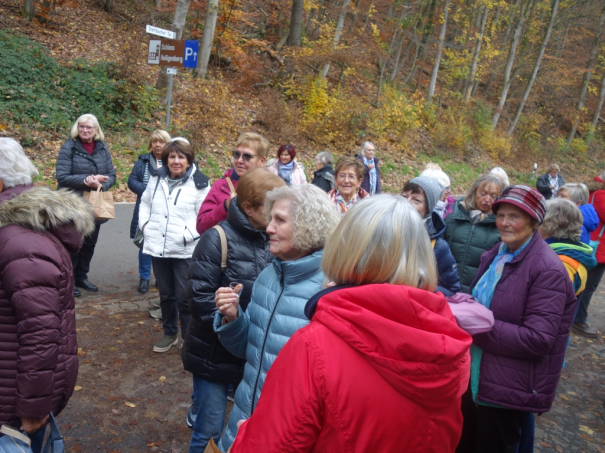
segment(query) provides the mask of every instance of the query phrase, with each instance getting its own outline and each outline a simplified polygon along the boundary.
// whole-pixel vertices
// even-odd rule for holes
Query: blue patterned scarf
[[[280,161],[278,165],[278,173],[281,178],[285,181],[287,185],[291,185],[292,175],[293,170],[294,166],[294,159],[292,159],[289,163],[284,165]]]

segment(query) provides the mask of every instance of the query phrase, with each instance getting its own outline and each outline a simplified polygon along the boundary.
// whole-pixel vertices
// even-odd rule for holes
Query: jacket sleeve
[[[539,359],[549,352],[555,342],[567,301],[566,285],[571,283],[567,276],[560,271],[541,268],[535,271],[527,297],[524,320],[521,326],[496,319],[493,328],[490,332],[473,335],[473,341],[477,346],[490,353],[520,359]]]
[[[144,161],[139,159],[135,163],[131,172],[129,176],[127,184],[129,189],[134,193],[139,196],[143,194],[147,186],[144,184],[142,176],[144,176],[144,167],[146,164]]]
[[[108,169],[107,176],[109,177],[108,181],[102,184],[102,191],[108,191],[115,183],[117,178],[115,169],[114,165],[112,161],[111,155],[106,145],[103,143],[106,153],[106,168]]]
[[[198,242],[192,256],[192,261],[189,268],[188,279],[187,298],[192,317],[201,325],[207,324],[208,326],[212,325],[215,314],[217,310],[214,300],[216,291],[221,285],[221,251],[220,238],[218,232],[214,229],[209,229],[202,236]]]
[[[592,204],[600,220],[600,222],[605,224],[605,190],[597,190],[594,194],[593,202]]]
[[[142,232],[144,226],[146,225],[150,218],[151,210],[151,203],[153,192],[158,182],[158,176],[151,177],[147,186],[141,198],[141,202],[139,208],[139,214],[138,225]]]
[[[248,330],[250,321],[247,313],[249,311],[243,312],[240,305],[238,308],[238,316],[235,320],[224,325],[222,323],[224,317],[220,312],[216,312],[214,320],[214,330],[218,335],[221,342],[228,351],[235,356],[245,360],[248,341]]]
[[[446,297],[457,293],[461,291],[460,282],[456,262],[447,243],[443,238],[439,238],[436,243],[435,252],[435,256],[437,261],[438,275],[438,285],[437,289],[442,292]]]
[[[599,218],[593,206],[589,204],[583,206],[582,212],[583,214],[583,221],[584,219],[583,225],[590,234],[593,231],[598,227],[599,223]]]
[[[315,350],[306,335],[306,328],[295,334],[283,347],[267,375],[261,396],[252,416],[241,426],[231,449],[231,453],[238,453],[255,451],[267,453],[311,452],[321,432],[325,397],[321,387],[323,380],[317,375],[317,371],[323,369],[316,358],[319,352]]]
[[[222,186],[224,180],[220,179],[213,184],[210,190],[202,203],[198,213],[196,225],[197,232],[201,235],[207,230],[227,218],[227,211],[224,203],[228,197],[228,194],[222,192],[221,186]]]
[[[547,196],[551,193],[550,185],[548,179],[547,174],[545,174],[540,176],[537,180],[536,184],[536,188],[542,195]]]
[[[2,285],[13,311],[17,326],[18,347],[16,352],[17,360],[15,407],[17,416],[21,418],[42,418],[48,415],[52,408],[54,389],[61,342],[60,293],[59,287],[62,281],[61,271],[55,264],[42,255],[40,251],[32,249],[27,255],[28,261],[28,272],[24,272],[16,259],[4,268]]]
[[[73,150],[72,152],[73,141],[69,139],[61,146],[56,163],[56,176],[58,184],[61,187],[70,188],[76,190],[88,190],[88,186],[84,185],[84,181],[88,175],[84,174],[72,174],[73,158]]]

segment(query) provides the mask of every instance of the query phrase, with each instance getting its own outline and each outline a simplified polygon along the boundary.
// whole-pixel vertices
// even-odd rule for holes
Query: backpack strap
[[[231,179],[228,177],[226,177],[225,180],[227,181],[229,188],[231,192],[232,193],[236,193],[236,190],[233,184]]]
[[[227,267],[227,252],[228,252],[226,235],[223,228],[219,224],[212,227],[217,230],[219,234],[221,243],[221,272],[225,271]]]
[[[431,242],[432,249],[434,250],[436,242],[436,238],[434,239],[432,239]]]

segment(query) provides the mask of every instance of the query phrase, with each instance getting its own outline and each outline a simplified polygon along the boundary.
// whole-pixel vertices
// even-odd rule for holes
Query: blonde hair
[[[235,145],[236,149],[237,148],[242,145],[249,147],[255,151],[259,159],[266,158],[268,157],[271,145],[267,139],[261,135],[253,132],[246,132],[241,134],[240,135]]]
[[[358,202],[344,217],[328,239],[322,261],[322,268],[327,278],[338,284],[348,284],[359,285],[371,283],[386,283],[409,286],[434,292],[437,285],[437,274],[435,258],[425,224],[411,204],[404,197],[381,194]]]
[[[505,183],[500,178],[496,176],[491,174],[487,174],[482,176],[475,180],[467,192],[464,199],[464,206],[469,210],[477,210],[476,201],[476,194],[478,190],[482,190],[486,187],[490,188],[495,185],[498,190],[498,195],[499,197],[505,187]]]
[[[170,135],[164,130],[156,129],[152,134],[149,141],[147,148],[149,152],[152,148],[152,142],[157,140],[163,142],[164,144],[168,143],[171,139]]]
[[[91,121],[96,130],[96,133],[92,140],[97,141],[104,141],[104,134],[102,130],[96,117],[92,114],[84,114],[79,117],[73,125],[70,132],[70,136],[75,140],[79,136],[78,125],[81,123]]]
[[[290,214],[293,221],[293,234],[292,243],[296,250],[303,252],[307,252],[311,250],[324,248],[326,240],[341,218],[334,204],[325,192],[317,187],[308,183],[300,185],[280,187],[267,192],[265,199],[264,217],[269,222],[271,218],[271,211],[275,202],[282,199],[290,200]]]
[[[548,167],[547,173],[553,171],[557,173],[560,173],[560,168],[557,164],[553,163],[551,163]]]

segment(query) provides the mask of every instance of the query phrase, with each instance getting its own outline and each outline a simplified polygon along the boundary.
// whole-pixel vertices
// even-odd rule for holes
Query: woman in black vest
[[[107,191],[116,183],[116,172],[108,149],[104,142],[104,135],[95,116],[91,114],[84,114],[78,118],[71,129],[70,136],[61,148],[56,163],[56,175],[58,183],[58,188],[70,188],[80,195],[87,191],[96,190],[100,185],[103,191]],[[99,233],[100,225],[106,221],[97,221],[93,233],[86,237],[79,253],[71,255],[75,285],[74,290],[74,296],[81,296],[78,287],[93,292],[98,291],[98,287],[88,281],[88,273]]]

